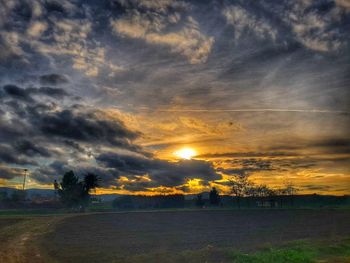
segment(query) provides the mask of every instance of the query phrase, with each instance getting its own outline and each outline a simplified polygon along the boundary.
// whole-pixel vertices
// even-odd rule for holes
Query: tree
[[[99,184],[99,179],[95,174],[89,173],[84,177],[84,189],[87,193],[88,192],[92,189],[95,189]]]
[[[235,175],[233,179],[229,180],[229,185],[231,188],[231,192],[236,196],[237,200],[237,204],[239,209],[241,208],[241,198],[247,195],[248,191],[252,185],[252,184],[249,180],[248,182],[248,177],[244,174],[238,174],[240,175]]]
[[[220,203],[220,197],[218,193],[218,192],[215,187],[213,187],[209,194],[209,200],[211,205],[219,205]]]
[[[90,191],[97,188],[99,185],[99,178],[95,174],[89,173],[85,175],[83,183],[83,199],[86,204],[88,204],[90,201]]]
[[[62,203],[71,208],[78,208],[83,209],[89,204],[90,198],[90,191],[98,186],[98,180],[99,182],[98,176],[90,173],[84,176],[83,181],[80,181],[78,177],[75,175],[73,171],[68,171],[70,172],[65,173],[60,184],[54,184],[56,190],[59,196]]]
[[[288,182],[285,182],[284,194],[290,197],[290,203],[293,207],[294,205],[294,198],[295,194],[299,191],[298,190],[291,181],[286,181]]]
[[[199,207],[203,207],[205,204],[205,203],[202,197],[202,194],[198,194],[195,201],[195,205]]]
[[[258,197],[258,187],[253,183],[252,182],[248,182],[246,186],[245,193],[246,196],[249,197],[248,200],[248,204],[249,208],[251,204],[251,201],[255,202],[257,197]]]

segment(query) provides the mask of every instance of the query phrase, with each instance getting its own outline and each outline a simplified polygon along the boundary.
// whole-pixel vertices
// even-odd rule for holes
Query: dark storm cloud
[[[56,103],[46,103],[36,102],[30,95],[41,94],[57,98],[69,95],[63,90],[58,88],[44,87],[23,89],[13,85],[5,85],[6,96],[15,99],[5,102],[20,119],[15,118],[9,122],[2,121],[0,124],[4,126],[4,130],[11,137],[11,129],[18,132],[17,136],[21,135],[22,131],[17,126],[25,125],[27,134],[34,137],[59,138],[95,143],[105,143],[121,147],[129,148],[135,150],[139,148],[136,146],[132,145],[131,141],[137,138],[141,133],[129,130],[120,120],[110,120],[104,116],[103,112],[99,110],[89,110],[81,105],[74,105],[60,110]],[[15,137],[15,132],[12,132]]]
[[[22,88],[15,85],[9,84],[8,85],[4,85],[3,88],[2,95],[0,94],[0,100],[2,96],[5,98],[7,97],[23,101],[29,102],[33,102],[36,100],[31,96],[34,95],[42,95],[54,98],[61,98],[65,96],[68,96],[68,94],[64,89],[58,88],[48,87],[32,88],[34,87],[26,88]]]
[[[193,178],[201,179],[205,181],[209,181],[216,180],[221,178],[216,172],[211,163],[197,160],[189,160],[176,162],[174,163],[163,160],[146,158],[145,157],[121,155],[113,153],[104,153],[96,157],[97,161],[106,167],[115,169],[122,175],[133,178],[133,175],[138,175],[140,176],[145,175],[149,176],[150,182],[146,182],[142,183],[152,187],[160,186],[171,187],[183,184],[189,179],[195,179]]]
[[[37,181],[41,183],[45,183],[48,184],[53,183],[53,181],[59,177],[64,175],[65,172],[72,170],[69,166],[67,166],[66,162],[58,161],[57,160],[45,166],[43,165],[39,166],[32,172],[31,177]]]
[[[27,165],[34,165],[38,164],[34,161],[27,158],[20,157],[18,154],[19,153],[14,152],[12,148],[7,145],[0,145],[0,163],[7,164]]]
[[[49,184],[53,183],[53,180],[59,180],[67,172],[72,170],[77,175],[82,177],[88,173],[93,173],[97,175],[100,179],[100,187],[110,187],[115,184],[115,181],[119,176],[118,172],[114,169],[104,169],[106,168],[86,164],[80,165],[76,162],[73,166],[64,161],[54,161],[48,165],[44,165],[38,166],[32,173],[30,177],[41,183]]]
[[[78,143],[72,140],[63,140],[63,143],[68,146],[76,150],[81,152],[85,152],[86,150]]]
[[[277,167],[275,163],[275,160],[267,160],[252,158],[248,158],[250,159],[235,159],[228,161],[229,160],[225,161],[224,162],[226,166],[228,165],[233,168],[219,168],[217,169],[218,171],[228,175],[244,175],[248,176],[255,172],[267,171],[271,171],[276,170]]]
[[[136,150],[136,146],[132,145],[129,141],[138,138],[139,133],[127,129],[123,123],[119,121],[113,121],[100,119],[92,113],[77,112],[67,109],[65,110],[59,111],[35,115],[32,120],[34,126],[36,126],[41,132],[43,134],[48,137],[53,136],[80,141],[83,141],[93,143],[108,143],[116,146],[128,148]]]
[[[3,166],[0,163],[0,179],[12,179],[16,177],[21,176],[23,175],[23,171],[24,170],[15,168]]]
[[[44,85],[55,85],[64,84],[68,83],[68,80],[66,76],[58,74],[46,74],[48,75],[44,75],[40,76],[40,83]]]
[[[6,120],[5,119],[4,117],[0,116],[0,142],[10,142],[16,138],[17,138],[23,135],[25,130],[26,130],[26,125],[25,125],[19,121],[16,120],[10,123]]]
[[[30,102],[34,101],[29,92],[15,85],[12,85],[11,84],[3,86],[3,91],[4,89],[5,94],[11,97],[15,98],[19,100],[29,101]]]
[[[141,134],[127,128],[123,122],[116,118],[112,119],[99,109],[74,104],[70,106],[62,106],[59,100],[55,102],[38,102],[35,95],[42,94],[58,97],[63,96],[71,97],[62,90],[57,88],[31,88],[23,89],[16,86],[5,89],[7,93],[0,98],[6,103],[1,104],[0,108],[4,108],[8,115],[0,115],[0,132],[2,144],[0,148],[0,165],[32,165],[32,178],[41,183],[51,183],[53,177],[61,176],[66,170],[74,170],[79,172],[96,171],[104,178],[104,185],[108,185],[117,176],[116,171],[108,171],[108,169],[101,169],[86,162],[86,158],[90,158],[93,153],[98,153],[101,146],[110,146],[131,151],[143,151],[141,147],[131,142]],[[46,162],[57,159],[47,166],[41,162],[37,163],[37,158],[44,158]],[[68,165],[67,158],[74,160],[77,165]],[[9,179],[9,173],[6,173],[6,178]]]
[[[68,94],[65,90],[60,88],[46,87],[41,87],[39,88],[29,88],[27,89],[29,93],[33,94],[44,95],[49,96],[55,98],[61,98],[65,96],[68,96]]]
[[[22,154],[26,155],[30,157],[35,156],[50,157],[51,155],[49,151],[46,148],[36,145],[32,142],[28,140],[22,140],[24,139],[16,141],[13,143],[13,147],[17,152],[18,154]]]

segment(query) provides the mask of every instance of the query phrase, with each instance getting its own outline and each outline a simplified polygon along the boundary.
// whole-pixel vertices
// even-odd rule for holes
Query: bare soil
[[[271,245],[281,245],[287,242],[304,239],[313,240],[335,240],[339,238],[350,236],[350,210],[260,210],[224,211],[220,210],[214,211],[202,210],[204,211],[141,212],[94,214],[70,217],[57,223],[55,229],[47,234],[42,240],[41,245],[47,256],[60,262],[117,262],[118,257],[122,261],[128,257],[148,253],[175,253],[186,250],[193,250],[213,247],[218,248],[228,247],[245,251],[251,251]]]

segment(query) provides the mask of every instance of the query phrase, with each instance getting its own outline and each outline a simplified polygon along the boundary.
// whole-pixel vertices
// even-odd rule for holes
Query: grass
[[[322,263],[320,262],[329,263],[343,263],[350,262],[350,239],[345,239],[328,243],[324,242],[306,241],[290,243],[287,244],[282,247],[271,247],[249,253],[245,253],[229,248],[217,248],[209,246],[205,248],[197,250],[187,250],[175,253],[168,253],[163,251],[148,253],[121,258],[109,258],[108,262],[122,263],[135,263],[139,262],[148,263],[154,262],[171,263],[179,262],[192,263],[210,262],[245,263]]]
[[[20,217],[24,218],[29,216],[43,216],[54,215],[67,214],[70,212],[66,209],[7,209],[5,210],[0,210],[0,220],[1,218],[12,217]]]
[[[291,243],[286,246],[278,248],[274,247],[253,253],[249,254],[245,254],[237,252],[231,252],[231,258],[233,263],[270,263],[277,262],[300,263],[327,262],[350,262],[350,239],[346,239],[339,241],[330,241],[330,244],[323,242],[308,241]]]
[[[350,262],[350,239],[344,239],[342,240],[334,241],[329,243],[317,241],[305,241],[289,243],[281,247],[272,247],[249,253],[245,253],[228,248],[223,249],[211,247],[198,250],[188,250],[177,253],[170,254],[165,252],[161,252],[138,255],[114,261],[115,262],[126,262],[130,263],[143,262],[162,262],[166,263],[183,262],[192,263],[209,262],[246,263],[314,263],[318,262],[339,263],[343,263]]]
[[[291,263],[324,262],[333,263],[350,262],[350,244],[348,219],[350,215],[345,211],[297,211],[283,212],[273,211],[265,212],[247,211],[196,211],[190,212],[180,211],[117,213],[106,213],[51,215],[39,215],[26,213],[21,217],[17,215],[0,216],[0,262],[113,262],[117,263],[158,262],[166,263],[183,262],[193,263],[206,262],[249,263]],[[301,236],[301,231],[309,231],[306,238]],[[310,232],[310,227],[316,227],[317,232]],[[287,231],[287,235],[281,236],[281,231]],[[308,239],[300,242],[300,238]],[[329,231],[334,234],[327,236]],[[8,261],[14,257],[15,261]],[[323,232],[326,236],[317,233]],[[227,233],[231,231],[232,235]]]

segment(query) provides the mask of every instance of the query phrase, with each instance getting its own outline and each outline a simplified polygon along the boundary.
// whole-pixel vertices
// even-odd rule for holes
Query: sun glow
[[[179,150],[175,152],[174,151],[174,155],[182,159],[190,160],[191,159],[198,154],[196,152],[194,149],[190,148],[183,148]]]

